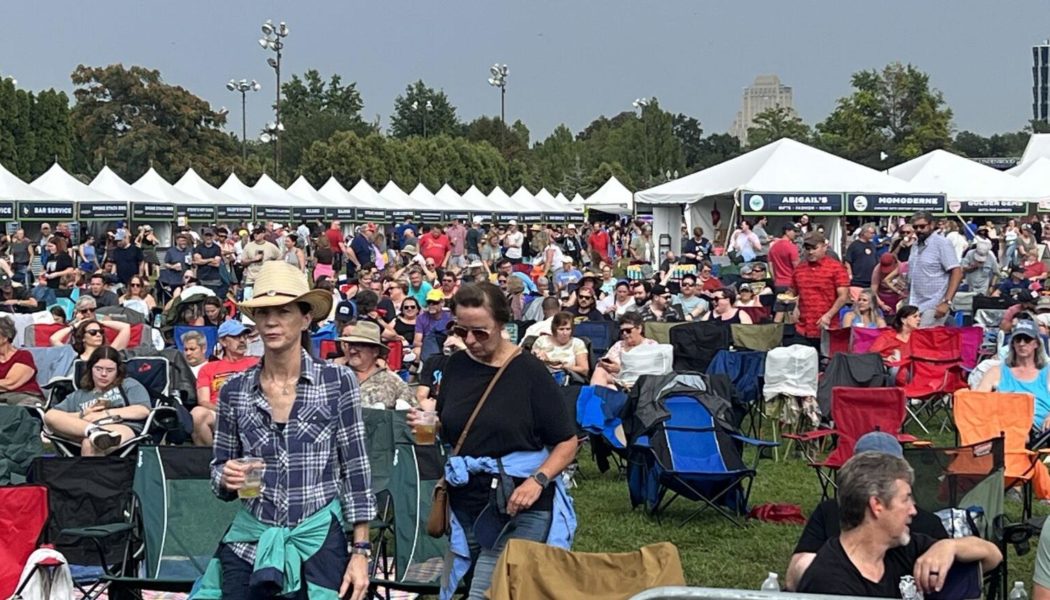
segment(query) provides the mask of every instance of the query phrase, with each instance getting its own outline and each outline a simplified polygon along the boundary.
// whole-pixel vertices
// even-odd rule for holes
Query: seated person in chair
[[[249,330],[239,320],[227,320],[218,330],[219,345],[222,350],[221,357],[205,363],[197,374],[197,406],[192,408],[193,430],[192,437],[195,445],[211,447],[216,426],[216,411],[220,392],[227,380],[235,374],[244,372],[258,363],[260,358],[247,355]]]
[[[585,344],[581,339],[573,337],[574,329],[573,315],[568,312],[559,312],[553,316],[551,324],[552,334],[539,336],[532,347],[532,352],[545,363],[558,380],[568,373],[570,377],[573,373],[585,382],[589,369],[589,361],[588,352]]]
[[[925,593],[941,590],[953,563],[980,562],[985,573],[995,568],[1003,559],[996,544],[975,537],[935,540],[924,534],[910,531],[910,525],[917,513],[911,489],[914,474],[908,463],[901,458],[875,452],[865,452],[853,456],[840,470],[838,476],[838,500],[842,534],[828,540],[816,554],[798,583],[798,591],[806,593],[891,598],[901,598],[900,581],[905,575],[914,577],[914,584]]]
[[[1005,360],[1002,364],[990,368],[983,377],[977,387],[977,391],[1022,392],[1031,393],[1035,398],[1033,429],[1043,432],[1050,429],[1050,389],[1048,389],[1048,375],[1050,375],[1050,365],[1044,352],[1038,327],[1032,320],[1022,319],[1014,324],[1009,340],[1009,346]]]
[[[615,389],[617,377],[621,371],[621,355],[643,345],[657,344],[657,341],[644,337],[644,321],[639,313],[632,311],[624,314],[619,320],[620,338],[599,361],[591,378],[591,385],[599,385]]]
[[[81,442],[81,455],[88,456],[104,455],[142,433],[144,425],[152,406],[147,390],[137,381],[126,377],[126,366],[119,351],[110,346],[101,346],[94,351],[88,360],[79,383],[79,388],[45,413],[44,422],[49,430],[63,437]]]
[[[838,537],[841,533],[838,500],[830,499],[820,503],[811,514],[797,543],[787,569],[785,585],[789,591],[795,591],[803,574],[813,560],[820,548],[830,539]],[[895,437],[885,432],[873,431],[862,436],[855,442],[854,453],[876,452],[899,458],[903,458],[903,449]],[[937,515],[918,508],[911,525],[913,530],[936,539],[945,539],[949,537]]]

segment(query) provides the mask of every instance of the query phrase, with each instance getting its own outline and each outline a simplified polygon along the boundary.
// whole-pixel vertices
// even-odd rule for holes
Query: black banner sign
[[[519,221],[523,223],[529,224],[536,223],[542,223],[544,216],[542,213],[521,213],[519,216]]]
[[[445,211],[443,214],[443,220],[447,222],[451,222],[457,219],[461,220],[465,222],[469,222],[471,216],[469,212],[465,211]]]
[[[214,223],[217,211],[215,206],[187,205],[181,205],[177,207],[177,216],[184,217],[189,221]]]
[[[80,202],[78,205],[78,218],[81,220],[124,220],[128,218],[128,204],[125,202]]]
[[[18,216],[20,220],[29,221],[68,220],[74,220],[74,203],[63,201],[35,201],[31,202],[18,202]]]
[[[1000,215],[1023,215],[1027,214],[1029,203],[1018,200],[967,200],[957,201],[953,200],[947,202],[947,213],[965,216]]]
[[[132,213],[135,220],[143,220],[171,221],[176,218],[176,213],[175,206],[171,204],[143,203],[133,203]]]
[[[418,220],[417,212],[413,210],[401,209],[395,209],[390,212],[391,216],[399,222],[403,221],[405,217],[411,217],[415,220]]]
[[[503,225],[507,225],[512,220],[520,220],[520,215],[515,213],[499,213],[495,215],[494,222]]]
[[[11,201],[7,201],[5,202],[0,202],[0,220],[10,220],[15,218],[15,202]]]
[[[839,193],[820,193],[816,192],[796,193],[772,193],[744,192],[742,202],[742,215],[773,215],[828,214],[838,215],[842,213],[843,207],[843,195]]]
[[[545,213],[544,218],[547,222],[552,223],[565,223],[569,221],[569,215],[565,213]]]
[[[442,211],[424,210],[418,212],[419,218],[422,222],[429,223],[438,223],[442,222],[443,215]]]
[[[924,210],[933,213],[943,213],[945,209],[945,198],[944,194],[916,195],[864,194],[854,194],[847,194],[846,215],[880,215],[909,214],[917,211]]]
[[[291,216],[291,207],[257,206],[255,208],[255,218],[258,220],[288,220]]]
[[[216,216],[218,220],[239,221],[249,221],[253,220],[253,208],[249,205],[217,205]]]
[[[329,207],[325,209],[326,219],[331,220],[351,221],[355,219],[355,214],[363,209],[356,209],[349,207]]]
[[[325,209],[321,207],[306,207],[292,206],[292,216],[296,221],[305,220],[311,221],[324,219],[325,215]]]
[[[388,220],[387,213],[385,210],[373,208],[358,208],[354,210],[354,218],[359,221],[374,222],[385,222]]]

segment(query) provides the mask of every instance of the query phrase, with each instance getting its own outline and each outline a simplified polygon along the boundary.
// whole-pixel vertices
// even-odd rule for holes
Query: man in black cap
[[[650,291],[650,300],[640,311],[643,322],[679,322],[686,321],[679,305],[672,304],[672,294],[663,284],[655,284]]]
[[[0,272],[0,312],[23,313],[27,313],[34,312],[38,305],[37,300],[31,297],[26,287],[22,285],[14,286],[11,276],[4,272]]]

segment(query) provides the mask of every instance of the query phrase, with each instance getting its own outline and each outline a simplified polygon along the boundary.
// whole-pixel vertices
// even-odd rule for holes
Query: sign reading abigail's
[[[128,217],[128,204],[125,202],[80,202],[77,207],[78,209],[78,218],[81,220],[126,220]]]
[[[74,220],[74,203],[70,201],[34,201],[30,202],[18,202],[18,214],[19,220],[30,221],[63,220]]]
[[[1006,215],[1026,215],[1028,210],[1028,203],[1018,200],[977,200],[947,201],[947,214],[957,214],[963,216]]]
[[[148,202],[139,203],[133,203],[132,211],[133,219],[139,220],[173,221],[176,217],[176,210],[174,204],[168,204]]]
[[[749,215],[771,215],[832,214],[837,215],[842,213],[843,207],[843,195],[839,193],[819,193],[815,192],[795,193],[745,192],[742,195],[742,214]]]
[[[909,214],[918,211],[926,211],[937,214],[944,212],[945,204],[945,195],[939,194],[893,195],[889,194],[863,194],[853,193],[847,195],[846,215],[886,215]]]

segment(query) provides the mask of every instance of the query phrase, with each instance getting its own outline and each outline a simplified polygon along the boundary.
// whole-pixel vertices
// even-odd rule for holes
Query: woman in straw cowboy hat
[[[194,598],[363,598],[368,584],[368,524],[375,514],[357,383],[350,370],[317,361],[310,355],[310,324],[328,316],[332,301],[330,292],[309,289],[303,273],[283,260],[264,263],[254,281],[254,297],[240,304],[241,311],[253,320],[265,346],[260,364],[228,380],[220,395],[212,467],[213,490],[222,499],[242,498],[242,506],[225,536]]]

